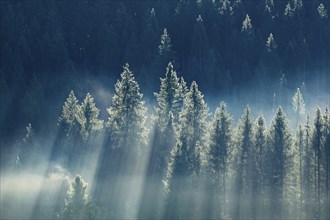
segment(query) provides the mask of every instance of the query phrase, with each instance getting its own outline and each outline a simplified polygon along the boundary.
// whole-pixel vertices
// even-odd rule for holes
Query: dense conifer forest
[[[74,0],[70,1],[0,0],[0,151],[1,155],[0,202],[0,219],[294,219],[329,219],[330,153],[330,33],[330,0],[210,0],[100,1]]]

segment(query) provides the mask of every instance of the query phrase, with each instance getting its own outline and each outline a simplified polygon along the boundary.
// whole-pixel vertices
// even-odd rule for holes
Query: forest
[[[0,0],[0,156],[0,219],[330,219],[329,185],[330,165],[330,37],[329,0],[202,0],[108,1],[74,0],[70,1]]]

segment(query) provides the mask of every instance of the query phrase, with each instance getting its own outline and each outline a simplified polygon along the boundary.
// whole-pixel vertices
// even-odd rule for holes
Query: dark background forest
[[[330,124],[328,107],[330,103],[330,37],[329,0],[200,0],[110,1],[2,0],[0,4],[0,120],[1,186],[7,189],[1,199],[1,209],[7,209],[1,217],[38,218],[213,218],[329,218],[329,145]],[[34,198],[35,206],[30,210],[17,193],[29,191],[25,199]],[[22,212],[15,213],[14,207],[21,203]],[[36,184],[35,192],[28,188]]]

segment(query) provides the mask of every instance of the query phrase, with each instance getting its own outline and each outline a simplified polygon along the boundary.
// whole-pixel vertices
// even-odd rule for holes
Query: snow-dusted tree
[[[268,52],[272,52],[272,51],[276,50],[277,46],[277,45],[275,41],[274,37],[272,33],[270,33],[269,37],[267,39],[266,43],[266,47],[268,51]]]
[[[29,123],[26,127],[26,134],[24,138],[23,137],[23,142],[21,146],[19,157],[19,160],[22,166],[25,167],[30,165],[34,163],[39,158],[37,158],[40,154],[38,147],[37,149],[37,144],[35,138],[35,133],[32,127],[31,123]]]
[[[62,114],[59,118],[59,122],[58,125],[59,125],[62,132],[69,138],[71,138],[73,128],[78,125],[77,118],[77,114],[79,107],[78,101],[73,91],[71,89],[71,91],[63,106]]]
[[[226,199],[226,175],[227,171],[228,155],[232,142],[232,126],[233,120],[227,110],[226,102],[221,102],[219,107],[216,109],[213,121],[212,121],[209,140],[209,144],[207,152],[207,169],[210,176],[211,188],[212,186],[210,197],[212,197],[210,206],[213,213],[210,215],[214,218],[221,218],[226,215],[225,211]]]
[[[253,160],[252,156],[253,136],[253,120],[251,116],[251,110],[248,106],[244,111],[244,112],[239,122],[237,133],[236,144],[236,155],[237,159],[236,170],[236,185],[235,191],[237,200],[236,205],[235,214],[238,219],[241,215],[245,216],[249,216],[250,212],[248,204],[250,205],[252,204],[247,203],[247,199],[250,199],[251,193],[251,179],[252,171],[251,167]]]
[[[185,81],[183,77],[180,77],[179,86],[180,84],[179,88],[180,98],[179,106],[180,110],[182,110],[184,102],[184,100],[186,96],[189,91],[189,90]]]
[[[178,133],[178,139],[176,144],[171,153],[171,160],[168,167],[166,179],[164,182],[165,186],[165,190],[169,193],[168,204],[169,218],[187,217],[189,211],[179,205],[183,202],[186,202],[192,205],[192,209],[195,201],[189,201],[188,198],[194,198],[192,197],[193,188],[197,186],[200,172],[201,162],[201,153],[204,149],[206,140],[206,133],[207,127],[206,120],[208,116],[208,109],[201,93],[198,89],[197,83],[193,81],[184,101],[184,105],[180,115],[180,127]]]
[[[80,127],[80,132],[82,136],[83,140],[87,141],[90,136],[96,132],[102,130],[103,126],[103,121],[98,119],[99,113],[99,109],[95,106],[94,99],[88,92],[87,94],[81,105],[78,107],[77,114],[77,119],[79,123]]]
[[[88,184],[82,179],[80,175],[76,175],[74,179],[70,184],[69,189],[67,193],[67,197],[65,201],[65,206],[62,217],[65,219],[96,219],[98,216],[98,212],[99,214],[98,208],[94,205],[92,201],[88,196],[86,191],[87,189]]]
[[[301,93],[299,88],[298,87],[293,97],[292,98],[292,102],[293,110],[296,115],[296,125],[298,125],[298,124],[305,113],[305,105],[304,100]]]
[[[179,114],[181,110],[180,101],[181,97],[180,96],[180,85],[179,80],[171,62],[167,65],[165,77],[160,79],[161,82],[160,89],[159,93],[155,93],[155,95],[157,99],[157,105],[156,110],[158,122],[160,126],[161,129],[166,127],[167,122],[169,114],[169,112],[172,112],[174,119],[175,122],[178,122],[179,118]]]
[[[260,113],[254,125],[254,129],[255,131],[253,137],[253,148],[252,152],[253,156],[253,162],[252,167],[253,171],[252,182],[252,196],[256,201],[253,206],[252,213],[252,218],[256,218],[264,213],[261,212],[264,210],[265,190],[265,173],[268,172],[266,160],[266,156],[268,151],[267,146],[267,133],[264,116]]]
[[[241,31],[244,32],[251,32],[252,27],[251,20],[248,14],[247,14],[242,24],[242,26]]]
[[[151,138],[151,148],[148,169],[148,177],[146,181],[144,195],[145,195],[143,207],[143,218],[155,218],[154,214],[160,209],[160,202],[162,202],[162,194],[160,193],[162,190],[162,180],[166,171],[171,150],[174,147],[176,139],[175,124],[177,124],[179,117],[181,96],[180,95],[180,87],[179,80],[173,67],[172,63],[169,63],[166,69],[165,77],[160,79],[161,83],[159,93],[154,93],[157,99],[157,106],[155,107],[156,113],[156,121]]]
[[[163,33],[161,36],[160,45],[158,46],[159,50],[159,62],[161,66],[161,68],[169,63],[174,61],[174,53],[172,50],[171,38],[170,37],[166,28],[164,28]]]
[[[328,14],[326,9],[324,5],[321,3],[320,4],[317,8],[317,10],[319,14],[320,18],[325,19],[329,18],[328,17]]]
[[[321,210],[321,167],[322,163],[321,159],[323,151],[323,119],[320,108],[317,108],[316,112],[315,113],[314,124],[312,132],[312,147],[314,151],[314,182],[315,186],[314,186],[316,190],[314,191],[315,205],[314,203],[315,208],[315,212],[316,216],[313,217],[317,218],[320,218]]]
[[[115,85],[115,93],[112,99],[112,104],[107,110],[109,116],[106,125],[109,132],[110,142],[111,148],[114,149],[119,148],[127,154],[131,154],[133,156],[138,156],[141,152],[147,141],[147,133],[148,131],[145,126],[146,115],[145,117],[146,109],[142,100],[143,95],[140,92],[140,88],[127,64],[123,67],[123,71],[121,74],[121,78]]]
[[[323,159],[324,157],[325,181],[325,191],[326,196],[325,200],[325,204],[330,205],[329,196],[330,184],[329,180],[330,174],[330,114],[327,106],[326,108],[323,117],[323,124],[324,146],[324,154]],[[329,216],[329,210],[326,211],[326,216]]]
[[[303,167],[304,165],[303,174],[303,179],[301,184],[303,185],[304,191],[303,195],[305,204],[304,203],[305,216],[303,217],[310,218],[311,218],[312,214],[312,206],[313,208],[312,199],[312,191],[313,181],[312,183],[313,176],[312,169],[313,155],[313,151],[311,143],[311,137],[312,131],[310,126],[310,122],[309,115],[307,115],[307,118],[304,127],[304,142]]]
[[[280,218],[283,216],[284,194],[284,190],[285,178],[288,172],[289,160],[289,155],[291,144],[291,135],[289,130],[288,123],[286,116],[281,107],[279,107],[273,120],[269,130],[270,132],[270,145],[272,153],[271,158],[272,163],[271,172],[271,178],[270,182],[271,192],[271,206],[272,212],[271,214],[273,218]]]
[[[296,130],[296,135],[295,144],[298,152],[299,162],[299,180],[300,184],[299,195],[300,204],[299,205],[300,214],[300,218],[302,218],[303,204],[304,193],[303,188],[303,164],[304,146],[304,130],[301,124],[299,124]]]
[[[63,106],[62,113],[58,120],[58,127],[59,131],[52,150],[51,159],[54,160],[60,160],[63,165],[72,161],[72,156],[75,154],[74,149],[77,144],[77,141],[80,140],[79,129],[80,131],[79,123],[77,120],[77,115],[79,108],[78,101],[73,91],[71,91]]]

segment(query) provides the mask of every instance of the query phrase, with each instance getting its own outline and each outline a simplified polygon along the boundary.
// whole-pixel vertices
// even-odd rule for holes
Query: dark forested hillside
[[[1,218],[102,219],[133,219],[137,218],[160,219],[284,219],[329,219],[329,206],[330,117],[328,107],[330,103],[330,0],[166,0],[143,1],[78,0],[63,1],[53,0],[1,0],[0,5],[0,90]]]

